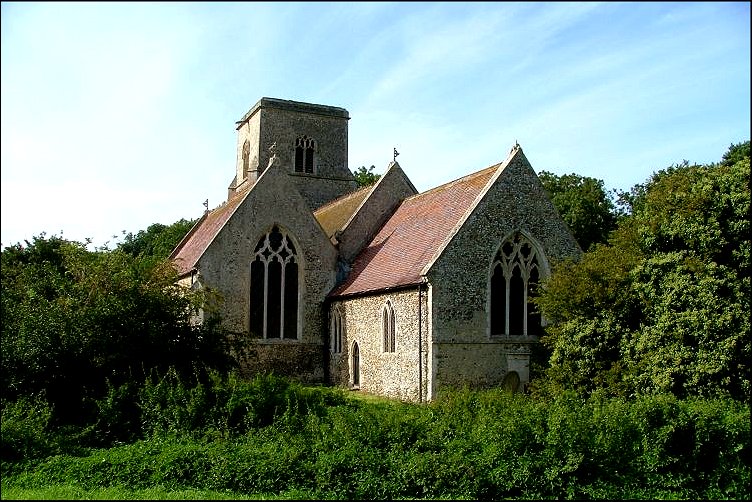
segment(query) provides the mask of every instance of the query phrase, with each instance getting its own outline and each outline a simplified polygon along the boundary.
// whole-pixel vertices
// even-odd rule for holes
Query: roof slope
[[[345,195],[317,209],[313,214],[325,232],[327,236],[331,238],[334,234],[344,226],[359,207],[372,189],[374,185],[370,185]]]
[[[331,296],[343,296],[359,294],[417,284],[421,281],[421,271],[428,265],[462,219],[474,206],[476,200],[501,165],[497,164],[426,192],[405,199],[372,240],[356,258],[346,281],[332,291]]]
[[[204,214],[173,251],[169,258],[177,265],[179,277],[188,274],[196,265],[198,261],[213,240],[245,198],[250,191],[250,187],[246,190],[237,193],[229,200],[218,207]]]

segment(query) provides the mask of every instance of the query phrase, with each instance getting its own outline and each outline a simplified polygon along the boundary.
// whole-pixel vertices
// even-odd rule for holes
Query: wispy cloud
[[[731,141],[748,140],[750,99],[749,3],[438,2],[298,3],[34,3],[6,2],[2,3],[1,84],[2,240],[9,241],[59,229],[104,241],[120,230],[136,231],[151,223],[197,217],[207,196],[212,206],[224,200],[235,164],[235,121],[263,96],[342,106],[350,111],[349,166],[385,168],[396,146],[401,153],[398,160],[418,188],[424,190],[502,160],[517,139],[537,169],[563,169],[604,179],[607,185],[623,188],[644,180],[654,170],[685,158],[701,162],[717,160]]]

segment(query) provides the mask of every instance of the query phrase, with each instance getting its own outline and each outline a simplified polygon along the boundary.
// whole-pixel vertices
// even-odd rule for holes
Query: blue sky
[[[235,169],[235,122],[263,96],[343,107],[349,111],[349,168],[375,165],[374,173],[383,173],[396,146],[401,165],[420,192],[502,161],[517,140],[537,172],[574,173],[603,180],[606,188],[627,189],[646,180],[653,172],[685,160],[697,163],[717,162],[730,144],[750,140],[750,4],[746,2],[593,3],[426,2],[216,3],[56,3],[1,2],[1,17],[1,240],[4,247],[44,233],[111,247],[126,233],[200,216],[206,198],[212,208],[224,201]]]

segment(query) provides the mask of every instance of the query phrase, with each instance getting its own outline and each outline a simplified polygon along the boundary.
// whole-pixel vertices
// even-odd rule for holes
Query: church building
[[[239,354],[246,374],[273,372],[307,382],[321,382],[408,401],[431,401],[442,388],[459,386],[519,388],[529,381],[530,355],[545,323],[531,299],[556,262],[581,255],[581,250],[544,191],[543,186],[518,144],[498,163],[419,194],[398,162],[391,162],[375,184],[359,189],[348,164],[348,111],[343,108],[262,97],[237,123],[237,162],[226,202],[211,211],[207,210],[171,254],[184,286],[210,289],[220,297],[215,311],[243,349]]]

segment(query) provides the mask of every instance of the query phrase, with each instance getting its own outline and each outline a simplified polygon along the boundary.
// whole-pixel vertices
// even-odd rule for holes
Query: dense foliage
[[[597,245],[578,262],[561,265],[546,286],[538,302],[543,312],[552,323],[543,341],[551,351],[547,374],[552,392],[570,388],[585,395],[598,389],[622,396],[669,393],[679,397],[728,395],[746,401],[750,392],[750,177],[749,142],[744,157],[738,156],[744,145],[733,145],[721,163],[708,165],[677,165],[655,173],[648,182],[631,190],[630,214],[622,218],[607,244]]]
[[[197,220],[188,220],[182,219],[170,225],[166,225],[158,223],[152,224],[145,230],[141,230],[135,234],[129,233],[125,236],[123,242],[118,244],[117,248],[134,257],[140,257],[148,259],[154,262],[168,258],[171,253],[177,245],[194,225]]]
[[[594,178],[571,174],[559,176],[547,171],[541,171],[538,175],[548,196],[583,250],[589,250],[593,244],[606,242],[610,232],[616,228],[616,208],[604,186],[603,181]]]
[[[259,376],[251,381],[214,375],[205,384],[192,384],[171,374],[147,382],[137,393],[137,402],[145,414],[141,427],[142,439],[106,449],[84,448],[46,430],[43,405],[15,406],[3,409],[3,487],[75,486],[90,490],[114,485],[137,489],[159,486],[175,490],[208,490],[241,494],[296,494],[295,498],[334,499],[396,499],[401,498],[448,499],[747,499],[750,495],[750,407],[733,399],[681,400],[666,395],[628,400],[597,397],[583,399],[566,392],[548,403],[502,391],[453,391],[426,405],[358,400],[337,389],[306,387],[272,376]],[[7,462],[9,454],[23,460]]]
[[[167,261],[155,262],[149,258],[131,256],[119,250],[88,252],[84,244],[53,237],[39,236],[24,245],[18,244],[2,250],[0,300],[2,330],[0,374],[3,400],[42,394],[53,407],[55,420],[82,424],[94,419],[96,412],[92,402],[106,393],[108,383],[118,386],[126,382],[142,382],[151,370],[172,367],[192,373],[194,365],[229,368],[222,332],[214,322],[194,327],[191,317],[202,300],[199,292],[186,292],[175,285],[176,273]]]
[[[580,261],[557,264],[538,301],[549,323],[542,341],[544,366],[531,387],[532,395],[512,395],[501,391],[448,391],[425,405],[357,400],[338,388],[308,387],[269,374],[243,379],[233,369],[225,336],[215,320],[199,326],[191,322],[198,308],[216,301],[205,292],[178,289],[174,270],[165,259],[194,223],[184,220],[131,234],[113,250],[88,251],[85,244],[43,235],[2,250],[0,274],[2,415],[0,449],[3,488],[62,486],[90,489],[105,487],[188,489],[252,495],[289,494],[298,498],[451,498],[750,499],[752,454],[750,450],[750,141],[731,146],[719,164],[671,166],[619,197],[619,215],[597,179],[541,173],[544,186],[585,252]],[[362,186],[377,181],[372,168],[354,172]]]

